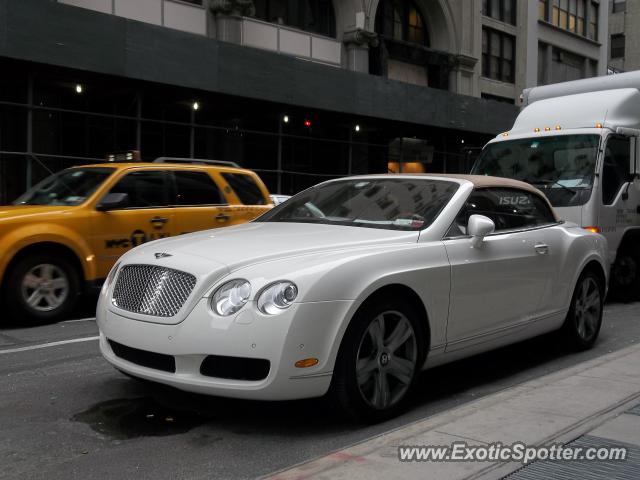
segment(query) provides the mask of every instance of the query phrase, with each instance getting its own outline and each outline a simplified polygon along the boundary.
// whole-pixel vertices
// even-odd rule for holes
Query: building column
[[[210,34],[218,40],[239,44],[242,44],[242,16],[255,16],[255,8],[252,0],[210,0],[209,7],[211,13],[213,17],[213,21],[211,25]]]
[[[374,32],[369,31],[359,28],[344,32],[343,41],[347,50],[347,69],[353,71],[364,73],[369,73],[369,46],[375,47],[379,45],[378,35]]]
[[[475,69],[478,59],[468,55],[461,55],[463,54],[454,56],[453,65],[450,72],[449,90],[459,94],[473,96],[479,96],[474,87],[478,83],[474,81]]]

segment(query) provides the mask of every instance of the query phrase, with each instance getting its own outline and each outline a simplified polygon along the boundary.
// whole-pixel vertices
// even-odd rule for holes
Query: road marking
[[[94,317],[91,317],[87,318],[77,319],[64,321],[58,323],[73,323],[89,321],[94,321],[97,319]]]
[[[78,343],[92,341],[97,340],[101,337],[98,336],[94,336],[90,337],[85,337],[42,344],[10,349],[4,350],[0,350],[0,355],[15,353],[34,350],[52,347],[68,344]]]

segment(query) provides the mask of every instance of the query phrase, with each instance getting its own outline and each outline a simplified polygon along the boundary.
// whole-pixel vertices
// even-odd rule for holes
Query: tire
[[[625,302],[630,302],[640,299],[640,250],[636,250],[625,248],[618,252],[615,263],[612,270],[612,293],[616,299]]]
[[[596,341],[602,324],[605,288],[602,280],[595,272],[587,270],[579,277],[573,294],[569,311],[562,329],[564,340],[571,349],[580,351],[591,348]]]
[[[10,313],[10,319],[24,325],[36,325],[61,320],[71,313],[76,306],[80,293],[80,276],[75,266],[65,257],[38,252],[21,258],[14,264],[6,277],[4,284],[4,299]]]
[[[341,344],[335,366],[329,396],[334,405],[353,420],[369,423],[375,423],[392,417],[398,414],[406,404],[425,359],[425,347],[424,334],[418,315],[408,303],[386,300],[375,300],[366,304],[357,312],[347,330]]]

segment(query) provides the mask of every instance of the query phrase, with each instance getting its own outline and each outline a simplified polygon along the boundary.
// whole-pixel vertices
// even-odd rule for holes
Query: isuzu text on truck
[[[502,133],[486,145],[472,169],[472,173],[505,177],[525,181],[537,187],[545,193],[561,218],[576,223],[589,230],[603,234],[608,240],[611,268],[611,294],[622,300],[640,299],[640,70],[618,75],[581,80],[527,89],[523,94],[524,107],[510,131]]]

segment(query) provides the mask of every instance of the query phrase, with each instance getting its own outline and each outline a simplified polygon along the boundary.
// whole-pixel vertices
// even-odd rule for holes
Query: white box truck
[[[573,222],[584,228],[602,233],[608,240],[611,269],[610,293],[625,302],[640,298],[640,71],[575,81],[532,88],[523,92],[523,108],[510,131],[500,134],[486,145],[472,168],[472,173],[506,177],[529,182],[544,192],[562,219]]]

